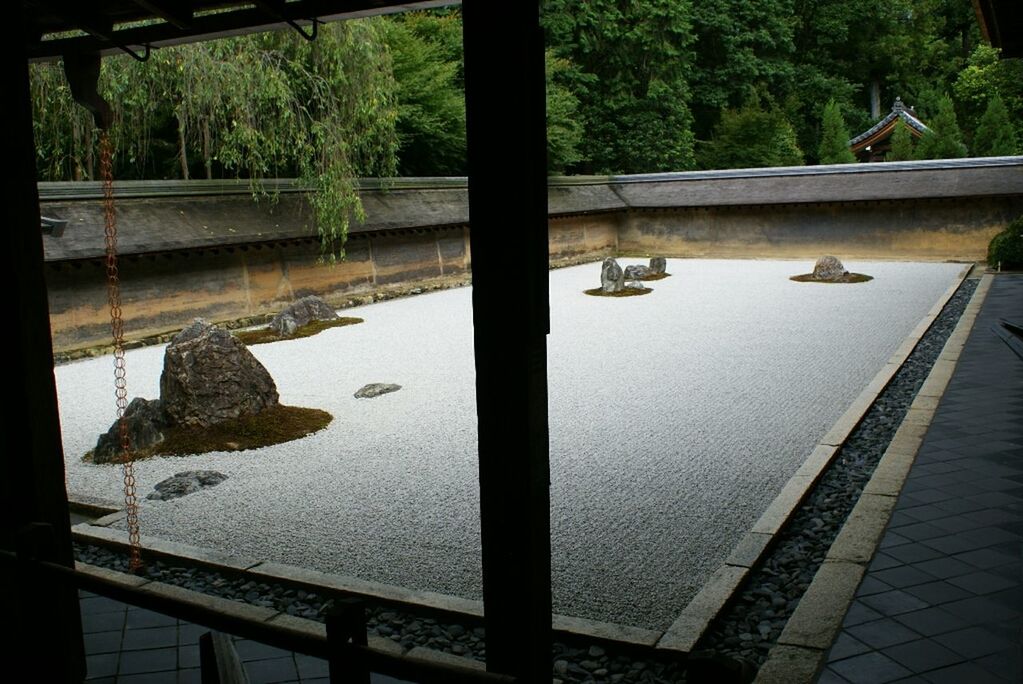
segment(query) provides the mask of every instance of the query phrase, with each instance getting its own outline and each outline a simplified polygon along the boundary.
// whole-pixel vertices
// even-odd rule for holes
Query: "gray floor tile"
[[[177,684],[201,684],[201,671],[197,668],[190,668],[188,669],[179,669],[177,673]]]
[[[950,579],[949,583],[977,595],[990,594],[1014,587],[1018,587],[1019,583],[991,573],[975,571],[971,573]]]
[[[939,579],[947,579],[965,574],[974,571],[974,567],[964,562],[948,557],[942,557],[926,561],[918,562],[913,565],[914,568],[929,574]]]
[[[910,670],[881,653],[872,652],[834,663],[830,668],[853,684],[883,684],[903,678],[912,674]]]
[[[972,662],[965,662],[925,673],[922,677],[931,684],[1003,684],[1007,680],[996,676]]]
[[[862,598],[860,601],[868,607],[884,615],[892,616],[926,608],[927,603],[901,590],[895,590]]]
[[[928,560],[944,556],[941,552],[920,543],[913,543],[891,549],[887,552],[890,556],[904,563],[913,563]]]
[[[921,639],[887,648],[881,651],[893,660],[915,672],[920,673],[963,662],[965,657],[930,639]]]
[[[878,650],[891,646],[922,638],[920,634],[900,623],[890,618],[882,619],[846,628],[845,634],[852,635],[855,639],[872,648]]]
[[[122,612],[126,610],[125,604],[106,597],[92,595],[94,596],[80,600],[80,606],[83,615],[88,613],[97,614],[111,612]]]
[[[936,606],[946,603],[971,597],[972,593],[963,588],[954,585],[942,580],[929,583],[907,588],[906,591],[929,604],[931,606]]]
[[[838,674],[829,668],[823,671],[816,684],[849,684],[848,680]]]
[[[1013,642],[998,635],[982,626],[977,626],[933,637],[935,641],[969,659],[977,659],[1004,650],[1013,648]]]
[[[84,639],[85,651],[87,655],[92,655],[108,653],[115,653],[120,650],[122,635],[122,630],[113,630],[115,631],[89,633],[84,635]]]
[[[127,614],[127,627],[130,629],[141,629],[153,627],[173,626],[177,624],[177,620],[172,617],[146,610],[131,608]]]
[[[86,656],[86,664],[87,678],[91,679],[115,676],[117,673],[117,668],[119,656],[116,652],[111,654],[90,655]]]
[[[164,671],[174,671],[177,667],[177,658],[176,649],[172,648],[156,649],[134,651],[125,651],[120,654],[119,674],[139,674]]]
[[[177,646],[177,626],[172,626],[141,629],[129,629],[125,632],[122,649],[126,651],[173,647]]]
[[[156,672],[128,675],[122,675],[118,677],[118,684],[177,684],[178,678],[176,671],[165,671],[163,672]]]
[[[857,589],[856,596],[865,596],[880,593],[891,590],[893,587],[872,576],[867,575]]]
[[[299,677],[303,680],[311,678],[326,677],[329,673],[328,664],[326,660],[300,654],[296,654],[295,659],[298,670]]]
[[[906,565],[874,572],[870,575],[888,584],[897,589],[901,589],[935,581],[936,576],[920,569],[923,563],[912,565]]]
[[[251,661],[244,664],[251,684],[275,684],[299,679],[293,655],[289,655],[284,657]]]
[[[870,621],[879,619],[883,616],[878,612],[862,604],[859,600],[855,600],[847,612],[843,624],[847,626],[855,625]]]
[[[200,663],[200,648],[198,644],[191,644],[178,647],[178,668],[188,668],[199,667]]]
[[[125,621],[125,614],[122,612],[112,612],[110,613],[104,613],[86,614],[82,615],[83,632],[87,634],[99,632],[106,632],[120,630],[124,627]]]
[[[896,616],[897,621],[925,636],[932,636],[961,629],[972,626],[970,622],[958,616],[950,614],[940,607],[931,607],[925,609]]]
[[[290,652],[264,644],[248,640],[236,640],[235,647],[242,662],[274,659],[291,656]]]

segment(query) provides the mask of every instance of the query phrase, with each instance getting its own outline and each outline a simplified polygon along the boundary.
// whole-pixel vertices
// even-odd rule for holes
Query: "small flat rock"
[[[380,383],[370,383],[360,388],[354,395],[355,398],[373,398],[385,394],[400,390],[401,386],[396,384]]]
[[[227,476],[219,472],[210,470],[197,470],[195,471],[186,471],[179,473],[156,484],[153,492],[146,497],[150,500],[169,500],[182,497],[201,490],[215,486],[226,480]]]
[[[625,283],[624,288],[627,289],[631,289],[642,290],[647,289],[643,283],[639,281],[630,281]]]

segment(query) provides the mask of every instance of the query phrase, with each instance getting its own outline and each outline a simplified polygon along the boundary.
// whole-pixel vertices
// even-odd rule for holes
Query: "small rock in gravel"
[[[370,383],[360,388],[354,395],[355,398],[374,398],[381,395],[397,391],[401,389],[401,385],[384,383]]]
[[[183,471],[156,484],[153,492],[146,497],[150,500],[169,500],[182,497],[206,488],[214,487],[227,479],[227,475],[211,470]]]

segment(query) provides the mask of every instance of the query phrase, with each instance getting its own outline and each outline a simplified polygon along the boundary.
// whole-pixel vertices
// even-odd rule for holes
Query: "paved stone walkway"
[[[882,684],[892,681],[969,684],[1023,681],[1023,362],[991,328],[1001,318],[1023,321],[1023,275],[996,276],[912,469],[881,544],[846,616],[843,630],[833,646],[819,684]]]

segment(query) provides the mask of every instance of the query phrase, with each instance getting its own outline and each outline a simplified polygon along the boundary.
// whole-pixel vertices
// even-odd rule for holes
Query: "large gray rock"
[[[651,274],[656,275],[660,275],[666,273],[666,259],[663,257],[654,257],[650,259],[648,268]]]
[[[604,293],[612,293],[621,291],[624,287],[624,274],[622,269],[614,258],[609,257],[604,260],[601,270],[601,288]]]
[[[374,398],[383,394],[397,391],[401,389],[401,385],[384,383],[370,383],[360,388],[354,395],[355,398]]]
[[[160,399],[150,400],[142,398],[134,398],[125,410],[125,418],[127,423],[130,447],[133,452],[150,448],[164,440],[163,430],[169,426]],[[119,421],[115,421],[109,430],[99,438],[92,455],[96,464],[121,462],[121,450]]]
[[[206,470],[180,472],[156,484],[153,491],[146,498],[152,500],[168,500],[178,498],[208,488],[215,486],[226,480],[227,476],[216,471]]]
[[[833,256],[822,256],[815,264],[812,276],[815,280],[832,281],[840,280],[849,274],[840,260]]]
[[[627,265],[624,270],[624,280],[628,281],[642,279],[654,274],[647,266],[641,265]]]
[[[237,338],[221,328],[196,320],[193,324],[177,335],[166,349],[160,384],[162,404],[170,424],[194,427],[204,427],[245,415],[255,414],[278,404],[279,398],[274,381],[265,368]]]
[[[282,337],[289,336],[297,329],[313,321],[322,320],[333,320],[338,318],[334,309],[318,296],[307,296],[296,301],[277,314],[271,321],[268,327]]]

